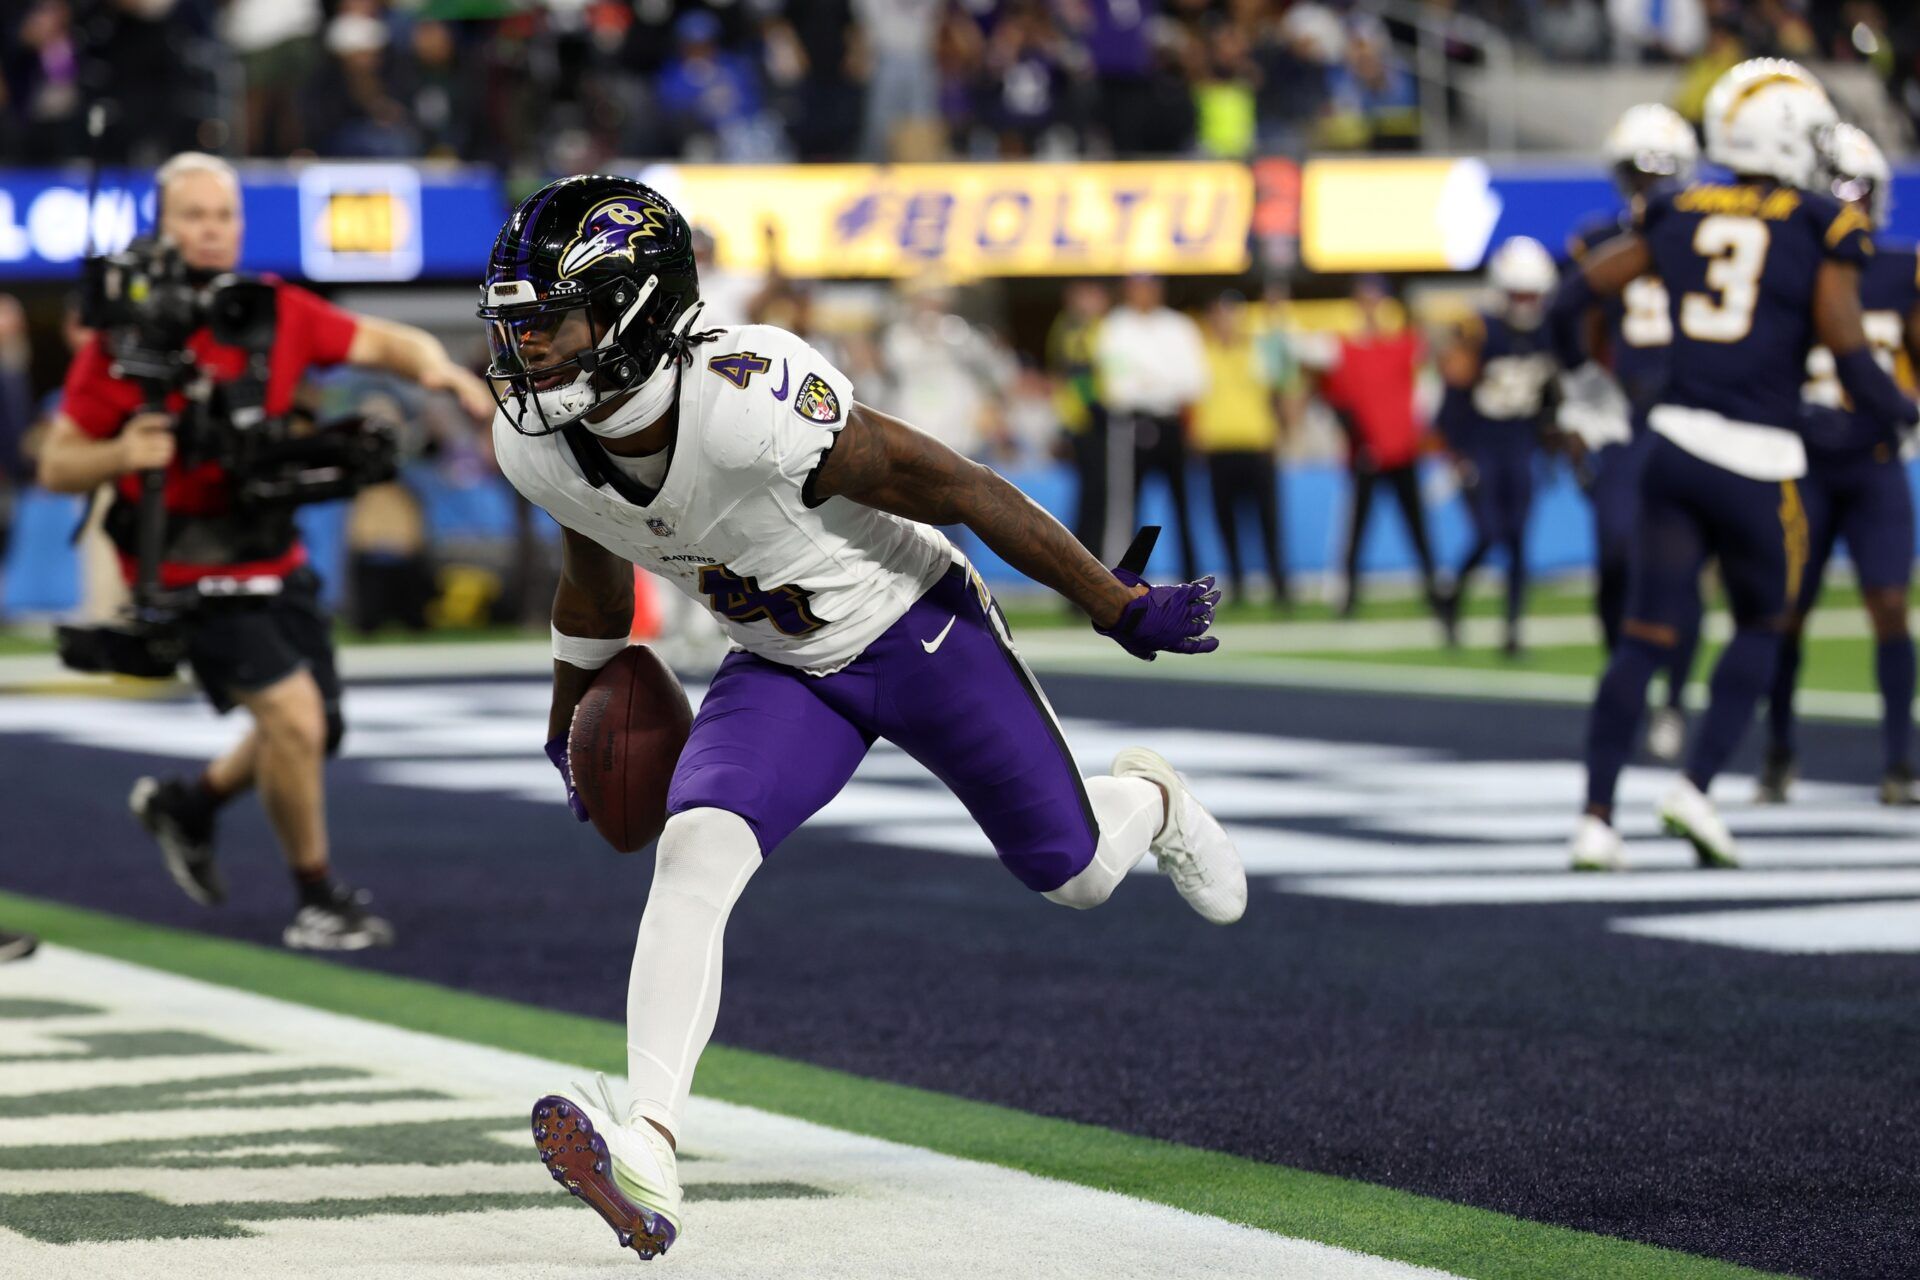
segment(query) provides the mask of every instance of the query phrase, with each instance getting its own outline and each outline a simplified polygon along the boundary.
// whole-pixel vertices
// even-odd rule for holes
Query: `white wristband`
[[[552,652],[554,659],[584,670],[598,670],[622,652],[630,644],[626,637],[607,639],[568,636],[552,626]]]

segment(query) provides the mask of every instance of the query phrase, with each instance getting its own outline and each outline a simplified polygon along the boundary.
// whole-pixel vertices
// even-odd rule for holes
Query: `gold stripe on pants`
[[[1779,509],[1786,560],[1786,610],[1790,613],[1797,611],[1802,580],[1810,552],[1810,537],[1806,514],[1795,481],[1790,479],[1781,481],[1781,500]]]

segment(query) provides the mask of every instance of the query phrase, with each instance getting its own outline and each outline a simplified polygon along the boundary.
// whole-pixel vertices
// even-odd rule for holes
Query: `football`
[[[692,708],[678,680],[651,648],[636,643],[604,666],[577,706],[569,730],[569,761],[574,783],[595,828],[617,852],[633,852],[651,843],[664,827],[669,783],[690,729]]]

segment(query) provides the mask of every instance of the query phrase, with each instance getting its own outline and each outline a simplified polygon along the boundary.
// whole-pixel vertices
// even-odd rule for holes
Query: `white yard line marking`
[[[534,1096],[583,1073],[561,1064],[385,1026],[49,946],[34,960],[0,970],[0,998],[54,1000],[98,1007],[102,1014],[7,1022],[8,1052],[47,1052],[65,1033],[191,1031],[253,1052],[121,1059],[94,1083],[147,1084],[159,1094],[209,1075],[336,1064],[370,1074],[374,1086],[433,1090],[445,1100],[252,1111],[218,1107],[90,1112],[67,1092],[83,1085],[58,1062],[32,1073],[13,1062],[0,1075],[0,1107],[27,1108],[22,1095],[61,1091],[68,1114],[0,1120],[0,1225],[8,1221],[9,1197],[118,1195],[126,1203],[200,1224],[230,1216],[239,1236],[53,1244],[0,1227],[0,1274],[64,1280],[135,1274],[146,1280],[197,1280],[208,1275],[274,1276],[278,1279],[503,1280],[633,1272],[598,1218],[555,1191],[526,1138],[524,1116]],[[687,1233],[666,1265],[707,1279],[829,1274],[849,1280],[952,1276],[958,1259],[969,1278],[1087,1277],[1093,1280],[1268,1276],[1337,1280],[1406,1280],[1443,1274],[1072,1185],[696,1097],[689,1108],[688,1184],[766,1187],[749,1198],[690,1201]],[[480,1121],[481,1158],[442,1164],[322,1159],[328,1131],[404,1113],[419,1118],[500,1117],[501,1128]],[[165,1160],[85,1156],[98,1144],[163,1138],[191,1163],[223,1148],[216,1134],[293,1130],[231,1151],[283,1157],[263,1167],[169,1168]],[[405,1209],[405,1197],[516,1195],[548,1195],[552,1205],[431,1214]],[[57,1168],[30,1167],[20,1150],[33,1143],[64,1154]],[[383,1204],[373,1215],[348,1207],[356,1200]]]
[[[1778,900],[1920,895],[1920,868],[1903,869],[1734,871],[1720,870],[1481,875],[1435,874],[1314,877],[1285,886],[1294,892],[1410,906],[1745,900]]]
[[[1920,953],[1920,899],[1745,911],[1727,911],[1649,916],[1613,922],[1613,928],[1624,933],[1788,954]]]

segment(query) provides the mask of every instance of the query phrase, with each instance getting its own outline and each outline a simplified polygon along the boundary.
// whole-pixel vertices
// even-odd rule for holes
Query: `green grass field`
[[[1476,1280],[1592,1277],[1596,1280],[1736,1280],[1765,1274],[1725,1262],[1518,1218],[1374,1185],[1009,1109],[715,1044],[703,1056],[697,1090],[705,1096],[957,1157],[1119,1193],[1280,1234],[1431,1267]],[[0,892],[0,917],[57,943],[154,969],[389,1025],[616,1073],[626,1064],[625,1034],[620,1024],[470,994],[282,951],[194,934]]]

